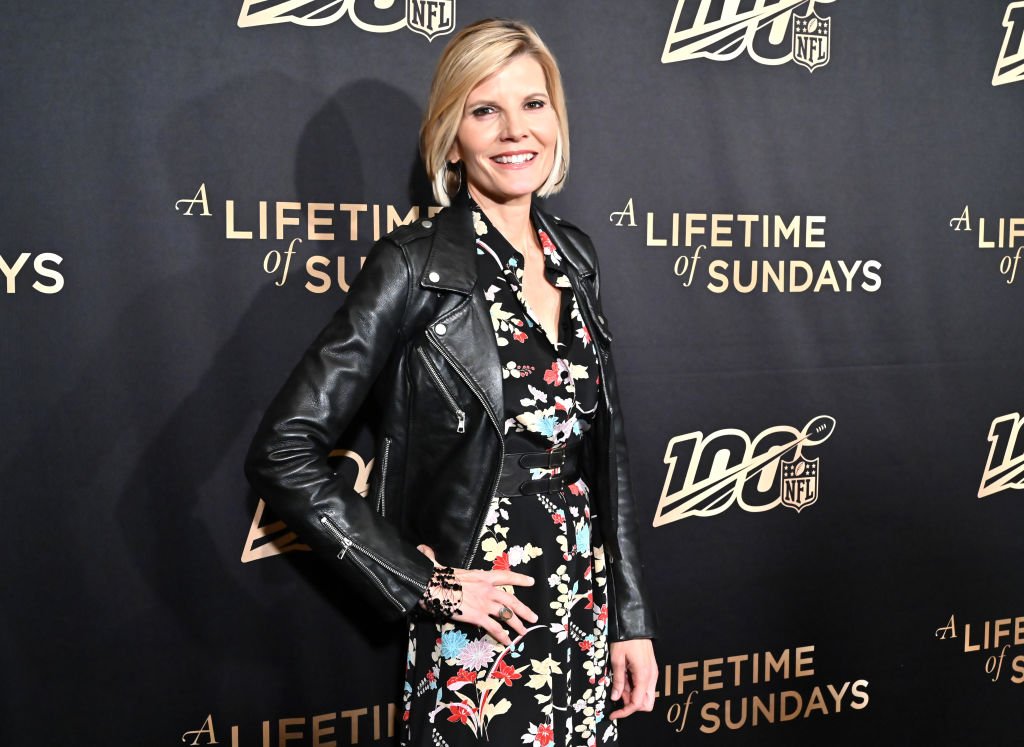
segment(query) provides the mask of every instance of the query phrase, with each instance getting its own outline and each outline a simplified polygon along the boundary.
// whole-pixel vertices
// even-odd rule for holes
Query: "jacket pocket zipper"
[[[320,523],[342,544],[342,548],[337,555],[338,560],[342,559],[347,555],[350,548],[354,548],[397,576],[410,582],[416,584],[420,583],[384,560],[378,555],[352,540],[326,516],[320,516]],[[405,607],[390,591],[357,554],[351,554],[351,558],[371,579],[392,603],[400,610],[404,612]]]
[[[380,480],[378,494],[377,511],[383,518],[386,514],[386,487],[388,464],[389,451],[391,443],[391,438],[387,436],[384,439],[384,450],[381,459],[381,463]]]
[[[483,524],[490,506],[494,499],[498,488],[505,451],[505,442],[497,416],[493,413],[484,393],[458,365],[442,346],[433,333],[428,330],[428,339],[431,344],[448,362],[465,383],[475,394],[494,425],[499,439],[499,456],[488,501],[478,513],[475,525],[475,540],[463,565],[466,569],[471,567],[473,560],[482,540]],[[424,362],[430,367],[429,361],[424,357]],[[426,355],[418,348],[422,356]]]
[[[457,419],[457,433],[465,433],[466,417],[465,412],[458,405],[454,397],[448,388],[443,382],[439,374],[422,348],[418,347],[417,352],[424,364],[431,378],[435,383],[436,387],[448,404],[453,413]]]

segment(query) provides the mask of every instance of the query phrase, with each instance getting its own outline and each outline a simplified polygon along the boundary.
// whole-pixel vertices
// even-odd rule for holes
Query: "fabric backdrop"
[[[656,710],[621,721],[624,745],[1019,744],[1024,723],[1024,494],[1022,299],[1024,292],[1024,1],[989,0],[644,0],[633,2],[546,0],[253,0],[37,2],[8,7],[1,29],[3,122],[0,262],[0,470],[3,506],[0,743],[7,745],[213,745],[281,747],[394,744],[405,629],[363,617],[351,598],[245,484],[242,457],[263,409],[307,344],[339,304],[374,238],[431,209],[415,145],[432,68],[453,30],[484,16],[511,15],[533,22],[561,62],[568,96],[573,160],[568,186],[547,208],[590,232],[601,254],[604,303],[614,333],[646,564],[661,626]],[[341,476],[364,488],[373,467],[368,430],[359,426],[338,445]]]

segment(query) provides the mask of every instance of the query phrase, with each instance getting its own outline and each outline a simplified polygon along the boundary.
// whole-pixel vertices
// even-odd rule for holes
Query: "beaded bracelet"
[[[435,568],[428,584],[421,599],[427,611],[436,618],[444,620],[461,613],[459,607],[462,597],[462,585],[455,580],[454,567],[440,566]]]

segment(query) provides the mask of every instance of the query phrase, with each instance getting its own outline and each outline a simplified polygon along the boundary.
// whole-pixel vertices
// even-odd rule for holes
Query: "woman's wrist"
[[[435,618],[444,620],[461,613],[459,606],[462,600],[462,586],[456,579],[454,569],[447,566],[436,566],[419,602],[420,606]]]

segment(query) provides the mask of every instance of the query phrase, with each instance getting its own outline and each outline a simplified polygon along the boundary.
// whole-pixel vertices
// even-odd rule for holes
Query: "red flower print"
[[[600,612],[598,616],[598,621],[607,621],[608,613],[607,604],[602,605]]]
[[[536,743],[540,744],[542,747],[546,747],[554,741],[553,728],[547,724],[543,724],[538,727],[536,738]]]
[[[548,255],[557,250],[557,248],[546,233],[541,230],[538,233],[544,254]]]
[[[582,651],[586,651],[590,650],[592,646],[592,642],[589,640],[584,640],[579,642],[579,646]]]
[[[565,517],[560,513],[552,514],[552,519],[555,525],[563,525],[565,521]]]
[[[587,329],[586,325],[581,325],[580,336],[586,346],[591,343],[591,336],[588,329]]]
[[[528,339],[528,335],[524,332],[520,330],[514,330],[512,334],[514,340],[521,343],[526,341]]]
[[[553,386],[560,386],[562,382],[561,379],[561,367],[558,361],[555,361],[544,373],[543,377],[545,382],[546,383]]]
[[[450,713],[447,720],[450,722],[458,722],[465,724],[467,721],[469,715],[468,708],[456,705],[448,705]]]
[[[496,557],[494,561],[492,570],[509,570],[510,566],[509,557],[507,552],[505,552]]]
[[[587,604],[585,605],[585,609],[592,609],[594,604],[593,596],[593,592],[591,591],[587,593]]]
[[[515,671],[515,668],[501,660],[492,675],[495,679],[499,679],[503,680],[505,684],[511,685],[513,680],[521,678],[521,674]]]
[[[461,682],[472,683],[476,681],[477,677],[476,673],[462,668],[461,667],[455,676],[449,678],[446,686],[451,687],[455,684]]]
[[[435,679],[435,675],[433,671],[430,671],[426,673],[426,677],[428,681],[433,682]]]
[[[568,487],[572,495],[578,496],[583,494],[583,489],[577,482],[573,482]]]

